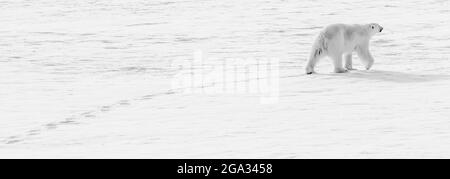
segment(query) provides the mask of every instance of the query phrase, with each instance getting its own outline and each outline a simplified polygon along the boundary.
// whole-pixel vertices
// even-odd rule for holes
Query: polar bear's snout
[[[384,27],[380,27],[380,31],[378,32],[382,32],[383,28]]]

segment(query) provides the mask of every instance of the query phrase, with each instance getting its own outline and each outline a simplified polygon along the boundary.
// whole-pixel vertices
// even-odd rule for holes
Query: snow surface
[[[276,0],[271,1],[255,0],[154,0],[150,1],[140,0],[1,0],[0,8],[0,158],[450,158],[450,6],[447,0],[394,1]],[[193,59],[196,51],[202,51],[204,55],[215,59],[238,58],[279,58],[278,99],[270,103],[261,103],[261,95],[253,93],[188,93],[186,88],[173,88],[173,78],[182,71],[173,63],[178,59]],[[344,74],[334,74],[329,60],[323,60],[318,67],[319,74],[310,76],[304,75],[304,67],[313,39],[323,26],[338,23],[380,23],[385,30],[372,39],[371,50],[376,62],[373,70],[367,71],[359,70]],[[208,58],[208,64],[218,64],[222,61]],[[355,56],[355,68],[363,68]],[[212,86],[193,86],[206,90]]]

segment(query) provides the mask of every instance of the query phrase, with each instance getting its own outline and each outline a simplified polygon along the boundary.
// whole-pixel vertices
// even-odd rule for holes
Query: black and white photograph
[[[450,4],[448,0],[184,0],[0,0],[0,158],[7,159],[444,159],[450,158]],[[189,162],[173,167],[173,172],[184,173],[194,172],[209,173],[212,169],[207,167],[189,171]],[[266,163],[256,167],[270,174],[273,165]],[[236,171],[241,165],[226,166],[228,172]]]

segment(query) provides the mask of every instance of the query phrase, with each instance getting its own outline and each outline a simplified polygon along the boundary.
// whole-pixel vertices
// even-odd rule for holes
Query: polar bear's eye
[[[374,26],[371,26],[372,29],[374,29]]]

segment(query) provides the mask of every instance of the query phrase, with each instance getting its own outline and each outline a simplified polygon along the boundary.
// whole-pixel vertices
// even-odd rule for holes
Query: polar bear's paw
[[[309,67],[306,69],[306,74],[309,75],[316,73],[315,72],[313,68]]]
[[[349,71],[347,69],[341,68],[337,68],[333,71],[336,73],[346,73]]]
[[[316,74],[316,72],[314,71],[310,71],[308,72],[307,70],[306,74],[309,75]]]
[[[345,68],[349,71],[353,71],[358,70],[358,69],[351,67],[347,67]]]

